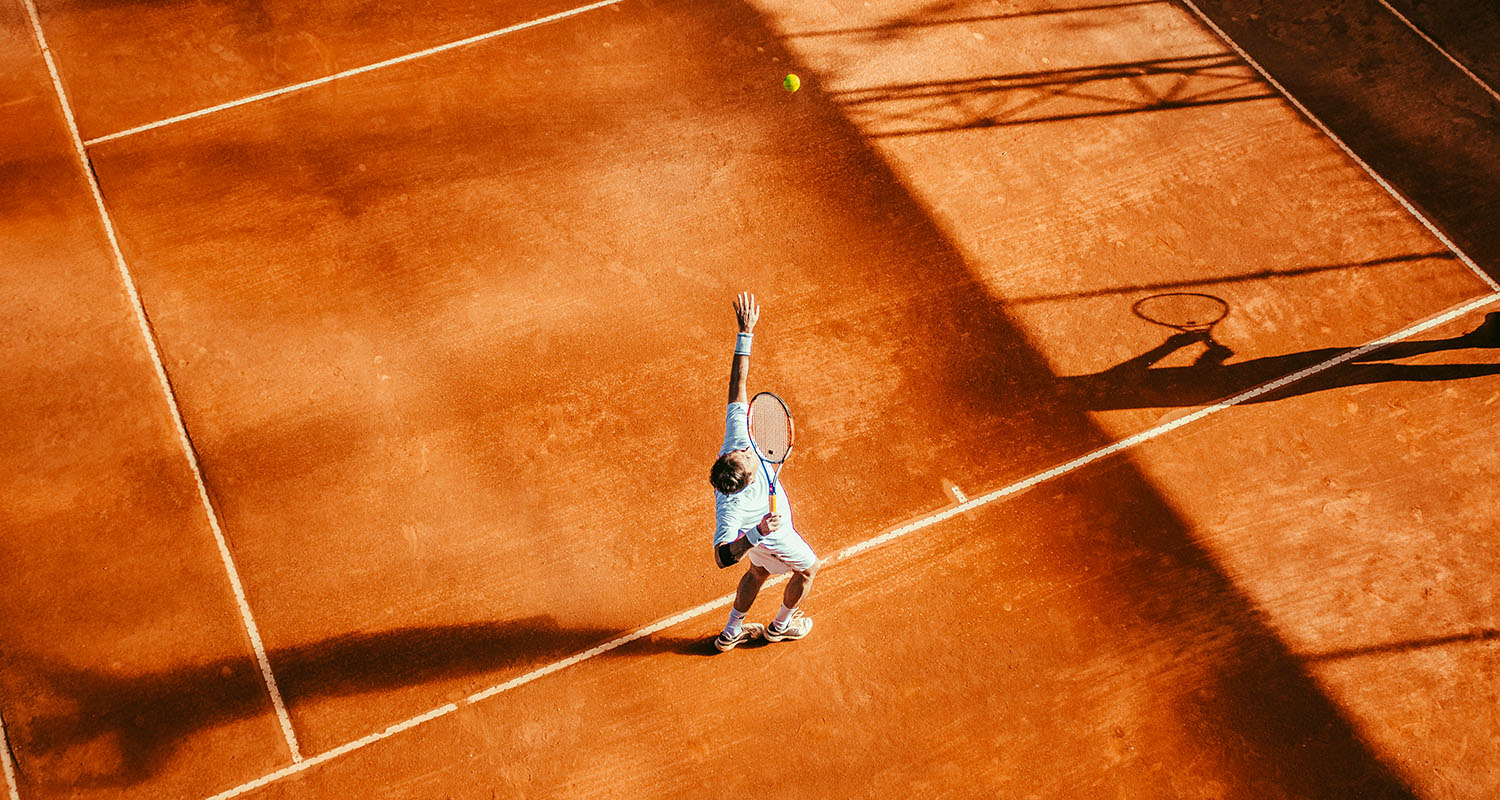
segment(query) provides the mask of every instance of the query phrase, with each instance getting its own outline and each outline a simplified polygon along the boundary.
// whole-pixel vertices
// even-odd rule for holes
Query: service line
[[[1356,153],[1306,106],[1298,100],[1257,61],[1204,13],[1192,0],[1182,0],[1183,4],[1208,28],[1257,72],[1312,124],[1334,143],[1410,214],[1431,233],[1494,292],[1500,292],[1500,283],[1479,268],[1477,264]]]
[[[33,0],[21,0],[29,15],[35,37],[47,67],[85,179],[89,187],[116,266],[129,299],[146,350],[149,354],[208,522],[234,594],[242,621],[251,642],[263,679],[276,711],[287,746],[294,761],[301,761],[299,746],[245,594],[216,511],[209,497],[196,451],[192,444],[145,309],[121,249],[113,222],[108,210],[41,25]]]
[[[1438,315],[1314,365],[1131,436],[1040,473],[848,547],[826,560],[827,564],[838,563],[958,515],[1067,474],[1092,463],[1284,387],[1336,367],[1490,305],[1500,304],[1500,293],[1492,293],[1464,303]],[[620,647],[731,604],[735,595],[728,594],[622,635],[604,643],[473,694],[458,703],[448,703],[363,738],[263,776],[216,795],[207,800],[227,800],[446,715],[464,705],[477,703],[609,652]],[[788,576],[778,574],[766,583],[769,587]]]
[[[601,0],[601,1],[426,49],[307,81],[282,87],[98,137],[82,142],[86,146],[92,146],[245,105],[330,83],[339,80],[409,62],[504,35],[616,4],[623,0]]]

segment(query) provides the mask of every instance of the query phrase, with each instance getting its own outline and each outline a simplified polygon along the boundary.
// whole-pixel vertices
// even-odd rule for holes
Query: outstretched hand
[[[734,304],[740,333],[751,333],[758,319],[759,307],[753,294],[747,292],[739,294]]]

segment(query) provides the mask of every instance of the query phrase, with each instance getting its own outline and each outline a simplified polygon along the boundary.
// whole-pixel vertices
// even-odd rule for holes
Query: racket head
[[[769,392],[760,392],[751,401],[748,414],[749,435],[756,454],[764,461],[770,464],[780,464],[785,460],[792,446],[794,431],[792,418],[784,401],[778,396]]]
[[[1228,302],[1208,294],[1179,292],[1153,295],[1137,300],[1131,307],[1132,313],[1144,320],[1185,332],[1200,332],[1209,330],[1226,316],[1229,310]]]

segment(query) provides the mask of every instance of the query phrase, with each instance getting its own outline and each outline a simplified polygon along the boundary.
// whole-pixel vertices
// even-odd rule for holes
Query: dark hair
[[[750,473],[739,460],[731,459],[731,453],[725,453],[716,460],[711,469],[709,479],[714,488],[720,492],[727,495],[736,493],[744,489],[750,481]]]

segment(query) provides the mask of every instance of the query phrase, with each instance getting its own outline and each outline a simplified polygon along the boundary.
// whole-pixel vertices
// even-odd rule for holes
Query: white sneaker
[[[785,625],[779,631],[774,623],[765,629],[764,638],[770,642],[775,642],[795,640],[805,637],[811,630],[814,621],[804,615],[800,609],[795,609]]]
[[[738,634],[730,637],[723,632],[712,642],[719,652],[726,652],[745,642],[764,636],[766,631],[765,626],[759,623],[743,623]]]

